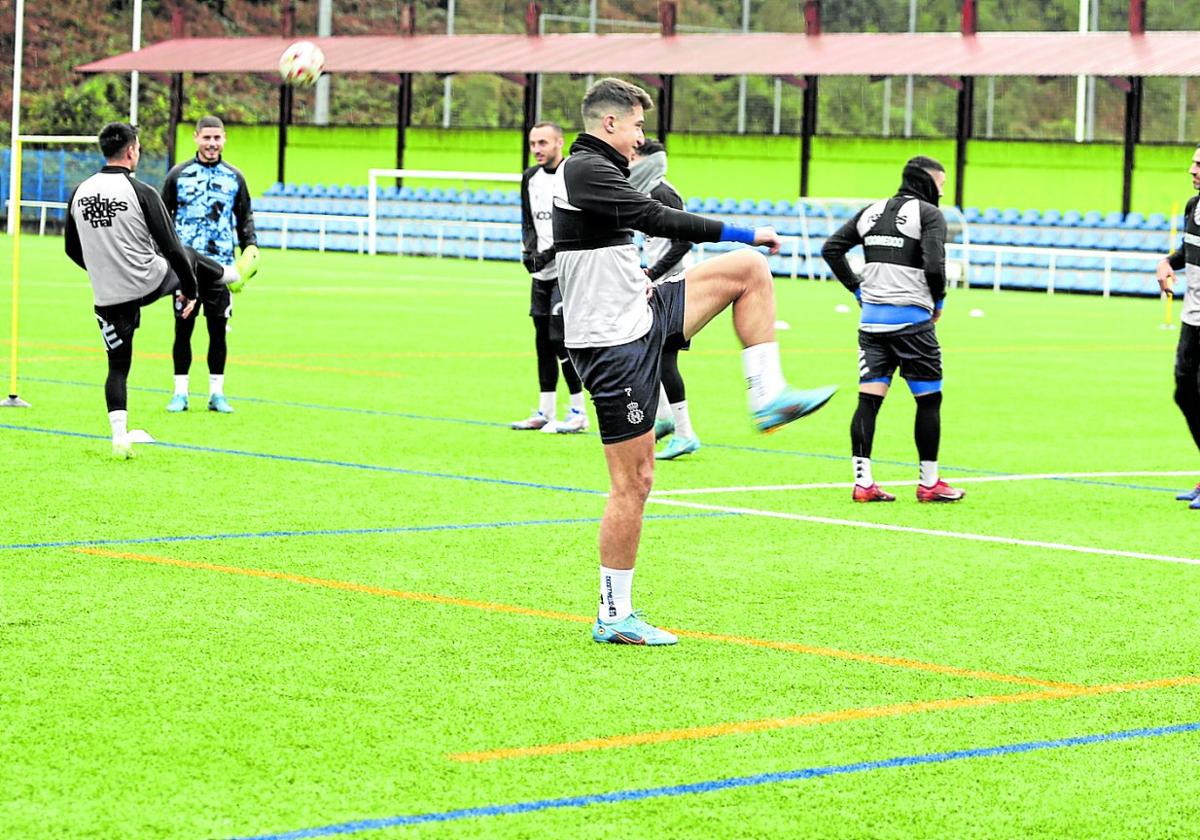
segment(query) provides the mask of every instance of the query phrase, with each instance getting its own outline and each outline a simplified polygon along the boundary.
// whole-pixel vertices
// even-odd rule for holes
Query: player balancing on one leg
[[[664,346],[661,364],[662,383],[655,423],[655,439],[660,439],[668,434],[672,435],[666,447],[655,455],[656,460],[672,460],[699,451],[700,443],[692,427],[684,382],[678,366],[679,351],[690,349],[690,341],[670,341]],[[630,163],[630,184],[670,208],[683,211],[684,201],[672,184],[666,180],[667,160],[665,147],[658,141],[647,138],[635,151]],[[643,243],[647,277],[654,283],[666,282],[692,265],[691,242],[647,235]]]
[[[539,387],[539,406],[529,418],[510,424],[513,430],[540,430],[547,433],[581,433],[589,426],[584,406],[582,385],[563,344],[562,300],[558,284],[551,215],[555,173],[563,158],[564,137],[560,126],[552,122],[541,122],[532,127],[528,145],[537,163],[523,173],[521,190],[521,213],[523,240],[522,261],[531,278],[531,296],[530,315],[534,323]],[[568,388],[570,405],[566,418],[560,423],[555,420],[559,364]]]
[[[1176,280],[1174,271],[1186,268],[1186,286],[1174,372],[1175,380],[1174,398],[1186,421],[1196,446],[1200,450],[1200,196],[1194,196],[1186,203],[1183,243],[1157,265],[1157,277],[1161,290],[1165,293],[1173,291]],[[1200,190],[1200,145],[1194,151],[1189,171],[1194,189]],[[1180,493],[1176,499],[1189,502],[1191,509],[1200,510],[1200,483],[1194,489]]]
[[[941,354],[934,326],[941,316],[945,293],[944,248],[947,226],[937,206],[946,177],[943,165],[930,157],[914,157],[904,167],[901,186],[894,197],[876,202],[858,213],[827,240],[821,254],[840,281],[856,295],[862,309],[859,337],[860,394],[851,427],[855,502],[895,501],[895,497],[881,489],[872,478],[870,462],[876,419],[897,366],[916,400],[915,438],[920,462],[916,498],[922,502],[956,502],[966,493],[941,481],[938,474],[942,377]],[[856,276],[845,258],[847,251],[862,243],[866,257],[862,278]]]
[[[182,243],[224,265],[235,265],[240,279],[229,286],[219,284],[201,293],[200,304],[208,332],[209,410],[227,414],[234,411],[224,394],[224,379],[227,356],[227,326],[233,310],[231,293],[238,293],[257,270],[259,259],[250,194],[242,173],[222,158],[226,137],[223,121],[209,114],[198,120],[194,134],[197,150],[196,157],[171,169],[163,184],[162,197]],[[188,411],[189,371],[192,360],[191,338],[197,319],[180,317],[181,311],[176,307],[175,336],[172,351],[174,370],[174,393],[167,407],[170,412]],[[235,261],[234,244],[242,251]]]
[[[99,134],[99,145],[107,165],[77,186],[69,201],[65,241],[66,255],[87,272],[94,292],[94,310],[107,352],[108,366],[105,394],[111,428],[113,456],[122,459],[134,457],[127,426],[127,381],[131,366],[133,336],[140,322],[140,308],[166,296],[174,296],[182,318],[191,317],[198,296],[218,285],[238,281],[237,272],[180,244],[158,192],[132,177],[140,158],[140,145],[135,127],[120,122],[107,124]]]
[[[745,248],[705,262],[652,289],[642,269],[632,231],[695,242],[734,241],[779,250],[780,240],[772,228],[746,229],[668,208],[630,186],[628,161],[643,138],[644,110],[654,105],[644,89],[610,77],[592,84],[582,100],[584,128],[558,172],[553,212],[553,227],[564,306],[566,345],[594,405],[610,478],[610,489],[600,528],[600,608],[592,633],[595,641],[647,645],[674,644],[676,637],[647,623],[631,607],[631,586],[646,500],[652,486],[654,467],[654,419],[659,393],[661,351],[670,338],[690,339],[716,315],[731,305],[733,325],[741,343],[753,421],[761,432],[770,432],[823,406],[837,390],[834,386],[802,391],[789,388],[781,372],[779,348],[774,339],[775,305],[772,277],[765,257]]]

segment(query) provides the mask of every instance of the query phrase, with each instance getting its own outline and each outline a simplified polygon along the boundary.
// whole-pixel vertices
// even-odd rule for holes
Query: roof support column
[[[521,138],[522,158],[521,168],[522,172],[530,166],[529,135],[536,121],[536,109],[538,82],[537,74],[527,73],[524,77],[524,93],[523,126]]]
[[[169,114],[168,131],[166,140],[167,148],[167,170],[173,167],[176,161],[176,141],[177,129],[182,117],[182,104],[184,92],[182,73],[171,74],[169,93]],[[172,37],[181,39],[184,35],[184,19],[182,7],[176,7],[173,12],[171,21]]]
[[[413,73],[401,73],[398,80],[397,107],[396,168],[403,169],[407,141],[406,132],[411,123],[413,92]],[[399,34],[404,37],[410,37],[415,34],[416,18],[414,5],[410,2],[403,4],[400,9]],[[396,188],[403,187],[403,178],[396,178]]]
[[[658,122],[658,139],[666,148],[673,125],[674,75],[661,75],[660,80],[660,88]],[[658,8],[660,25],[660,32],[663,37],[675,37],[678,12],[677,0],[660,0]]]
[[[1121,211],[1125,214],[1130,213],[1132,201],[1133,177],[1135,166],[1136,144],[1140,141],[1143,92],[1143,79],[1139,77],[1129,78],[1129,87],[1126,92],[1122,199]]]
[[[965,173],[967,164],[967,144],[973,133],[974,87],[974,77],[965,76],[960,78],[957,102],[956,157],[955,164],[955,205],[961,208],[964,204]]]
[[[277,180],[281,183],[285,181],[286,148],[287,144],[287,131],[292,115],[292,97],[293,91],[291,86],[281,81],[279,88],[279,107],[278,130],[277,163]],[[282,7],[282,34],[285,39],[294,38],[295,20],[295,9],[294,0],[284,0]]]
[[[814,75],[804,76],[805,84],[803,90],[801,124],[800,163],[800,197],[808,197],[810,188],[810,166],[812,154],[812,141],[817,128],[818,92],[818,77]]]

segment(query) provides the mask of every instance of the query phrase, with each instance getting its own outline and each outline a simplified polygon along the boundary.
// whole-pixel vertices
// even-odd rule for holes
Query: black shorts
[[[179,277],[169,268],[159,288],[142,298],[115,304],[94,306],[94,310],[106,349],[110,353],[129,343],[140,324],[140,309],[178,291],[180,287]]]
[[[563,306],[561,294],[557,280],[547,281],[532,279],[530,316],[536,319],[541,318],[548,318],[550,322],[549,336],[552,341],[560,343],[564,340],[565,332],[563,317]]]
[[[594,404],[601,438],[604,444],[612,444],[637,437],[653,429],[659,396],[662,352],[667,343],[681,341],[684,323],[685,279],[678,274],[673,281],[657,286],[651,299],[652,325],[646,336],[629,343],[610,347],[586,348],[569,348],[568,353]]]
[[[230,319],[232,315],[232,294],[227,286],[219,281],[212,284],[201,282],[198,289],[198,304],[191,317],[198,317],[202,313],[205,318],[221,318]],[[175,316],[178,320],[182,315],[182,308],[177,302],[174,308]]]
[[[1185,324],[1181,324],[1174,373],[1176,379],[1190,379],[1195,381],[1200,374],[1200,327]]]
[[[859,331],[859,363],[860,383],[879,382],[890,383],[893,374],[899,367],[900,374],[910,385],[915,394],[939,389],[942,378],[941,352],[933,322],[929,321],[893,332],[879,333]]]

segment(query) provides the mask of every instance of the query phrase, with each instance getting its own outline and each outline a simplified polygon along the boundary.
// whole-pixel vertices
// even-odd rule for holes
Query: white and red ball
[[[282,79],[287,85],[306,86],[315,84],[324,69],[325,59],[323,52],[316,44],[308,41],[297,41],[286,48],[280,57],[279,68]]]

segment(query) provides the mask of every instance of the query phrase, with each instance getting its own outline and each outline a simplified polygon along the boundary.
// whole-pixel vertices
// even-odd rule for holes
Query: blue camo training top
[[[250,195],[241,171],[220,159],[209,165],[196,157],[170,169],[162,189],[163,202],[174,219],[176,231],[183,244],[226,265],[234,263],[234,245],[244,249],[256,242]]]

